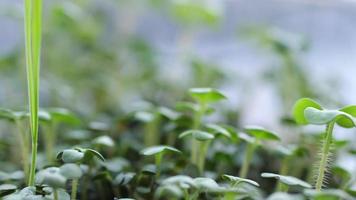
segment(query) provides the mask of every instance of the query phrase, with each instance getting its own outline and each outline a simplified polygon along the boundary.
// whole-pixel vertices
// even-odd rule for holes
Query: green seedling
[[[28,183],[29,186],[34,186],[35,181],[36,165],[37,154],[38,136],[38,121],[39,99],[39,88],[40,60],[41,39],[42,13],[42,0],[24,0],[25,9],[25,26],[26,60],[27,73],[28,89],[29,105],[30,115],[30,126],[32,138],[31,164]]]
[[[24,129],[24,124],[23,119],[25,119],[27,115],[27,113],[22,111],[14,111],[6,109],[0,109],[0,118],[6,119],[7,120],[15,124],[16,128],[16,133],[18,141],[18,146],[20,147],[21,151],[21,161],[25,175],[26,180],[28,179],[29,175],[29,168],[28,163],[29,165],[28,153],[30,150],[30,146],[29,139],[30,139],[27,133]]]
[[[61,169],[56,167],[50,167],[43,170],[39,171],[37,175],[36,176],[36,184],[45,185],[47,185],[53,188],[53,194],[54,200],[59,200],[58,191],[59,188],[65,188],[65,186],[67,179],[61,172]]]
[[[79,167],[80,164],[87,163],[89,164],[89,174],[91,171],[91,163],[93,162],[93,158],[97,158],[101,160],[101,161],[105,161],[104,157],[98,152],[92,149],[86,149],[77,147],[73,149],[67,149],[62,151],[57,154],[57,159],[61,160],[65,163],[70,163],[73,165],[63,165],[61,169],[61,170],[66,176],[68,178],[72,179],[72,187],[71,200],[75,200],[76,198],[79,178],[82,176],[81,170]],[[84,183],[85,186],[84,189],[86,188],[87,182]],[[86,189],[83,193],[83,195],[86,191]]]
[[[196,151],[195,159],[193,163],[197,165],[200,174],[201,173],[202,174],[204,170],[206,155],[212,140],[216,138],[216,136],[221,135],[225,137],[230,138],[230,133],[226,129],[221,126],[214,124],[210,124],[206,126],[210,131],[211,132],[207,132],[198,130],[189,130],[184,132],[179,135],[179,138],[183,138],[189,136],[193,138],[193,144],[198,145],[198,149]]]
[[[215,180],[208,178],[202,177],[194,178],[194,179],[188,176],[182,175],[178,175],[176,176],[170,177],[162,181],[159,187],[156,192],[155,197],[158,198],[165,196],[172,196],[176,199],[193,200],[197,200],[200,193],[204,192],[205,193],[219,193],[225,189],[217,184]]]
[[[226,175],[221,176],[225,179],[229,181],[232,187],[236,187],[240,184],[243,183],[247,183],[255,186],[257,187],[261,186],[258,183],[252,180],[238,177],[229,175],[224,174]]]
[[[5,196],[13,193],[17,190],[17,186],[12,184],[3,184],[1,185],[0,186],[0,198],[4,197]]]
[[[208,114],[212,110],[210,106],[211,102],[212,103],[218,102],[227,98],[223,94],[216,90],[211,88],[193,88],[188,91],[190,95],[197,103],[186,103],[185,105],[189,106],[194,113],[192,130],[184,132],[179,136],[180,138],[184,137],[188,135],[192,135],[194,139],[191,145],[191,162],[196,165],[201,173],[203,172],[205,159],[205,155],[208,148],[210,142],[206,142],[215,138],[214,136],[208,132],[200,131],[204,115]]]
[[[156,175],[158,178],[160,174],[160,170],[162,159],[165,153],[171,152],[174,153],[180,153],[182,152],[177,149],[169,146],[165,146],[161,145],[162,146],[154,146],[146,148],[141,151],[141,154],[145,156],[154,156],[155,160],[156,170]]]
[[[282,183],[284,184],[282,190],[280,191],[284,192],[288,192],[290,186],[296,186],[304,188],[312,188],[312,186],[308,183],[297,178],[292,176],[287,176],[271,173],[262,173],[261,176],[265,178],[273,178],[278,180]]]
[[[156,107],[150,104],[148,106],[147,104],[145,111],[139,111],[134,114],[134,118],[144,123],[144,143],[146,147],[154,146],[159,144],[160,142],[160,126],[162,123],[163,117],[164,117],[172,121],[177,119],[180,115],[180,114],[168,108],[164,107]]]
[[[57,140],[57,135],[58,127],[62,124],[66,124],[73,125],[75,126],[80,124],[81,122],[80,120],[75,114],[68,110],[63,108],[50,108],[45,110],[41,110],[39,113],[39,118],[43,124],[44,132],[43,136],[45,141],[46,153],[47,159],[50,163],[53,159],[54,146]]]
[[[252,161],[253,155],[257,147],[260,145],[261,141],[278,141],[280,140],[278,136],[276,134],[261,127],[255,126],[248,126],[244,128],[244,132],[248,133],[246,134],[239,134],[239,137],[246,142],[247,142],[247,146],[245,152],[243,163],[243,164],[238,175],[242,178],[246,178],[246,177],[248,173],[251,161]]]
[[[311,99],[307,98],[302,98],[295,103],[293,110],[293,114],[295,119],[298,124],[307,125],[307,124],[322,125],[326,125],[326,129],[321,150],[320,159],[317,172],[317,179],[315,185],[317,191],[321,190],[325,181],[325,173],[328,167],[328,162],[330,155],[330,149],[332,145],[333,141],[333,129],[335,124],[345,128],[352,128],[356,126],[356,118],[355,120],[356,112],[356,106],[347,106],[338,110],[331,110],[323,109],[321,105]]]
[[[279,173],[281,175],[285,175],[289,174],[291,164],[298,164],[292,162],[296,159],[294,158],[301,158],[301,157],[306,155],[307,154],[307,150],[301,147],[299,147],[295,145],[291,145],[287,146],[279,146],[275,149],[282,158],[280,166]],[[283,186],[281,182],[279,180],[277,187],[277,191],[281,191]],[[292,170],[295,171],[297,170]]]
[[[239,194],[240,198],[242,193],[244,196],[245,194],[249,194],[250,192],[244,190],[243,184],[246,183],[255,187],[259,187],[259,184],[256,182],[252,180],[248,179],[246,179],[225,174],[225,175],[222,176],[222,178],[228,181],[230,185],[231,189],[226,191],[224,197],[225,200],[233,200],[237,198]]]
[[[19,199],[23,200],[27,199],[36,200],[49,200],[47,199],[56,200],[69,200],[70,198],[68,194],[69,193],[66,193],[64,189],[60,188],[57,188],[54,192],[54,189],[45,185],[37,185],[36,187],[34,186],[24,188],[21,190],[4,197],[3,199],[6,200],[19,200]],[[48,175],[46,179],[50,179],[48,178],[54,175]],[[52,183],[54,181],[52,180],[48,182]]]

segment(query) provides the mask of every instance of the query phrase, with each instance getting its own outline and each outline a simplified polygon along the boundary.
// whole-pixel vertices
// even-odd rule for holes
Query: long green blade
[[[32,150],[30,174],[28,183],[31,187],[34,185],[36,166],[37,149],[38,131],[38,118],[39,96],[39,81],[40,61],[41,39],[41,29],[42,7],[42,0],[24,0],[25,6],[25,26],[26,60],[28,86],[29,107],[30,113],[30,123],[32,139]]]

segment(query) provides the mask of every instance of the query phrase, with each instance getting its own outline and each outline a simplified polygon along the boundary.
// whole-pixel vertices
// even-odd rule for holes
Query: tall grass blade
[[[32,138],[32,145],[31,164],[28,185],[33,186],[35,181],[36,161],[37,156],[38,124],[38,118],[39,96],[39,81],[40,61],[41,39],[41,32],[42,4],[42,0],[24,0],[25,8],[25,30],[26,62],[27,73],[28,87],[29,107],[30,113],[30,126]]]

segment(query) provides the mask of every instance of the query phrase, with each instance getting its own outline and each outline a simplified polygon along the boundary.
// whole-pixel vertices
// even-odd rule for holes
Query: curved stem
[[[317,191],[320,191],[322,187],[324,181],[325,173],[327,166],[328,159],[331,143],[332,145],[332,134],[334,125],[334,121],[333,121],[329,123],[326,128],[325,138],[324,138],[322,150],[321,155],[321,159],[319,165],[317,179],[316,184],[315,186]]]

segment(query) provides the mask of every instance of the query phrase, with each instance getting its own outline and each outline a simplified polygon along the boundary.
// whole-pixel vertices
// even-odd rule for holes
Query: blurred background
[[[256,124],[270,128],[280,133],[285,143],[293,142],[297,136],[280,122],[289,118],[293,103],[300,97],[311,97],[319,100],[322,104],[333,108],[356,103],[356,2],[350,0],[338,1],[328,0],[324,1],[240,0],[151,0],[147,1],[133,0],[44,0],[42,57],[41,72],[41,107],[62,107],[70,109],[89,121],[95,120],[105,122],[124,114],[137,102],[147,101],[155,105],[164,105],[170,107],[187,96],[187,89],[193,87],[212,87],[220,89],[228,96],[228,100],[221,104],[218,113],[211,117],[222,121],[228,121],[237,126]],[[0,107],[23,109],[27,106],[26,79],[24,55],[23,6],[21,0],[0,0]],[[355,130],[336,129],[335,138],[349,140],[351,149],[356,145]],[[356,170],[356,160],[346,156],[341,156],[339,163],[351,169]],[[321,131],[320,127],[305,127],[314,131]]]

